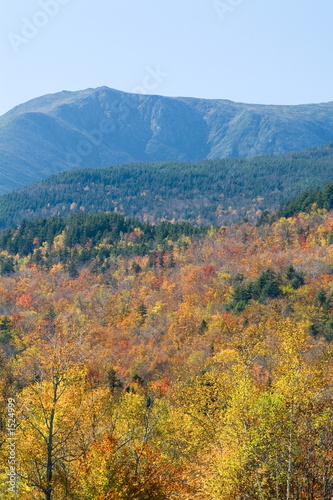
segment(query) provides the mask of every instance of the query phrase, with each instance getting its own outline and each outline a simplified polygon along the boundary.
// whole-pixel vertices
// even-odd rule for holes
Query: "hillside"
[[[149,255],[154,259],[158,253],[162,263],[165,251],[172,251],[174,244],[184,237],[193,237],[208,233],[208,227],[199,228],[186,223],[175,224],[165,221],[153,226],[148,223],[143,223],[136,219],[129,219],[115,213],[101,214],[80,214],[72,215],[67,219],[57,217],[30,222],[24,221],[17,228],[5,230],[0,236],[0,252],[5,252],[0,257],[0,274],[7,275],[15,271],[14,262],[11,256],[24,257],[29,257],[29,263],[45,266],[48,270],[55,264],[60,264],[71,270],[71,276],[78,265],[96,259],[101,262],[108,257]],[[47,245],[47,259],[41,249],[41,245]],[[81,252],[77,251],[80,246]]]
[[[304,191],[295,199],[291,199],[286,203],[281,206],[279,210],[277,215],[281,217],[290,217],[300,212],[305,212],[309,213],[313,209],[314,205],[320,209],[333,210],[333,183],[330,183],[321,189],[319,188],[314,188]]]
[[[40,182],[0,197],[0,229],[11,227],[25,219],[37,219],[41,217],[66,216],[74,213],[115,211],[130,217],[135,217],[154,223],[164,219],[177,221],[184,220],[198,224],[229,224],[246,218],[254,222],[261,211],[276,209],[280,203],[298,195],[302,190],[324,185],[332,180],[333,150],[332,143],[320,147],[276,158],[207,160],[202,162],[186,163],[182,162],[129,164],[98,169],[82,169],[61,173]]]
[[[173,161],[193,161],[233,157],[249,157],[278,155],[293,150],[320,145],[333,140],[333,103],[292,106],[273,106],[237,103],[224,100],[211,100],[188,98],[172,98],[157,96],[129,94],[103,87],[75,92],[63,92],[38,98],[16,107],[0,118],[0,193],[5,193],[14,189],[37,181],[57,172],[80,167],[101,167],[123,163]]]
[[[15,470],[19,477],[20,500],[45,497],[46,490],[52,487],[52,499],[151,500],[216,500],[253,499],[328,500],[333,490],[332,454],[333,440],[333,244],[333,213],[322,209],[257,226],[247,223],[202,231],[187,224],[150,226],[115,214],[85,215],[26,222],[0,236],[0,463],[8,461],[8,424],[14,419],[15,449],[20,457]],[[0,496],[9,500],[7,469],[0,467]]]

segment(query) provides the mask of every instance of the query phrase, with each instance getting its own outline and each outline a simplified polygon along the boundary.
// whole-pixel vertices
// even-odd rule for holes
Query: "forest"
[[[321,189],[319,188],[315,189],[313,188],[302,192],[297,198],[293,199],[282,205],[278,211],[277,216],[284,217],[289,217],[299,212],[307,212],[311,211],[313,205],[315,205],[319,208],[323,208],[329,210],[333,209],[333,183],[329,183]]]
[[[323,146],[278,157],[243,159],[208,160],[197,162],[155,162],[114,166],[105,168],[72,170],[55,175],[41,182],[33,184],[0,197],[0,229],[16,226],[24,220],[37,220],[56,216],[65,217],[77,213],[95,213],[114,212],[146,222],[155,223],[165,220],[174,221],[186,221],[196,225],[228,225],[246,220],[254,223],[264,210],[274,211],[282,204],[296,197],[306,189],[321,188],[331,180],[333,149],[333,142]]]
[[[154,225],[117,214],[75,214],[68,218],[57,217],[24,222],[0,234],[0,411],[0,498],[27,500],[238,500],[330,500],[333,494],[333,212],[312,202],[310,209],[259,223],[244,222],[225,226],[205,226],[166,222]]]

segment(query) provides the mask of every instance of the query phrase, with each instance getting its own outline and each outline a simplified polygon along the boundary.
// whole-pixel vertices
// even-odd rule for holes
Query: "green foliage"
[[[274,298],[278,297],[282,293],[280,289],[280,278],[275,272],[270,269],[262,272],[256,281],[251,283],[248,285],[249,291],[251,298],[260,302],[264,302],[266,298]]]
[[[6,229],[0,237],[0,249],[16,256],[23,257],[29,257],[29,263],[40,266],[49,267],[58,262],[65,266],[71,279],[75,279],[78,275],[78,266],[95,259],[95,271],[106,269],[106,262],[110,257],[125,256],[138,256],[151,255],[150,267],[165,266],[165,252],[173,250],[173,245],[184,237],[192,237],[205,234],[209,228],[201,227],[196,227],[186,222],[176,224],[164,221],[155,226],[135,219],[128,219],[121,215],[112,212],[103,214],[76,214],[71,216],[66,220],[58,217],[36,221],[29,221],[25,220],[15,229]],[[12,257],[0,256],[0,274],[9,274],[14,271],[14,261]],[[62,236],[62,243],[54,245],[54,241],[57,236]],[[43,253],[41,248],[48,244],[48,250]],[[170,268],[175,264],[171,257],[169,263]],[[140,272],[141,267],[137,265],[136,272]]]
[[[8,316],[6,316],[1,319],[0,320],[0,343],[9,343],[12,339],[12,332],[11,334],[12,326],[12,322]]]
[[[300,272],[297,272],[294,267],[291,264],[287,269],[285,274],[286,278],[290,283],[293,289],[297,289],[304,285],[304,273]]]
[[[260,302],[265,302],[266,299],[278,297],[282,293],[280,287],[280,278],[273,270],[269,269],[261,273],[257,280],[249,282],[248,284],[244,286],[236,283],[231,302],[227,306],[227,311],[232,309],[237,313],[238,313],[244,310],[247,304],[251,299]]]
[[[140,324],[144,324],[145,321],[147,317],[147,313],[148,311],[146,305],[142,303],[137,309],[137,311],[140,317]]]
[[[321,287],[316,294],[313,301],[313,305],[317,308],[317,313],[311,326],[311,331],[313,336],[321,335],[329,342],[333,342],[333,305],[332,300],[333,298],[332,293],[328,293]]]
[[[206,320],[204,319],[203,319],[199,327],[198,332],[201,335],[205,333],[208,328],[208,324]]]
[[[46,180],[0,197],[0,229],[21,224],[23,219],[36,220],[42,217],[65,217],[77,213],[118,212],[130,217],[137,217],[144,221],[149,213],[149,220],[155,222],[164,220],[185,220],[195,224],[227,224],[244,220],[255,221],[262,210],[263,214],[260,218],[261,223],[267,222],[271,216],[265,211],[277,208],[281,202],[297,196],[303,190],[322,186],[331,181],[332,153],[329,149],[329,154],[316,156],[310,152],[274,158],[206,160],[194,163],[176,162],[131,164],[94,169],[80,169],[55,175]],[[300,209],[308,208],[317,199],[319,191],[309,191],[294,205],[280,210],[281,214],[291,214]],[[326,189],[321,197],[320,205],[327,207],[332,206],[332,187]],[[25,251],[28,254],[32,248],[27,247]],[[163,227],[159,229],[163,237]],[[49,237],[52,239],[52,230]]]
[[[15,266],[14,259],[11,257],[6,257],[2,255],[0,255],[0,272],[1,276],[3,276],[11,274],[15,272]]]
[[[107,373],[107,378],[108,382],[111,392],[112,392],[116,389],[121,388],[123,387],[123,383],[121,381],[117,376],[117,372],[112,368],[110,368]]]
[[[285,273],[277,273],[271,269],[264,270],[255,281],[251,281],[244,286],[242,277],[237,274],[234,280],[235,284],[232,299],[226,306],[226,310],[232,310],[236,313],[242,312],[251,299],[261,303],[265,303],[267,299],[273,299],[282,295],[281,285],[285,284],[289,284],[293,289],[297,289],[303,285],[304,285],[304,273],[296,271],[294,267],[291,265],[286,269]]]
[[[318,307],[322,308],[326,310],[330,307],[331,303],[331,297],[327,297],[327,296],[324,289],[321,288],[316,294],[314,299],[313,304]]]
[[[327,322],[326,322],[324,334],[325,339],[329,342],[332,342],[333,340],[333,316],[332,314]]]
[[[317,208],[329,210],[333,209],[333,183],[328,183],[324,188],[320,189],[311,189],[304,191],[296,198],[289,201],[280,207],[277,214],[278,217],[290,217],[294,215],[299,212],[309,212],[314,204],[316,204]]]
[[[64,220],[57,217],[50,219],[43,219],[36,221],[23,220],[21,224],[14,230],[5,230],[0,236],[0,249],[7,250],[10,254],[15,255],[26,256],[32,254],[35,248],[36,248],[45,242],[52,246],[55,236],[60,234],[65,229],[66,225]]]

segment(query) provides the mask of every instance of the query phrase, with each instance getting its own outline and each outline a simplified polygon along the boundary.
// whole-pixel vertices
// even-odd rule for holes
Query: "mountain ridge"
[[[290,106],[235,103],[228,100],[216,100],[180,97],[166,97],[155,95],[132,94],[104,87],[75,92],[65,91],[36,98],[17,106],[0,117],[0,194],[43,179],[52,174],[75,168],[101,167],[126,163],[172,161],[190,162],[210,159],[267,156],[274,156],[294,150],[317,146],[333,140],[333,102]]]

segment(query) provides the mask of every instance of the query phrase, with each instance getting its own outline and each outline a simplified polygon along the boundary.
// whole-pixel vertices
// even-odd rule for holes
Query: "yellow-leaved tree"
[[[17,434],[17,445],[19,453],[19,463],[18,470],[20,499],[27,500],[38,498],[49,500],[59,500],[67,497],[71,480],[73,476],[73,464],[87,451],[90,441],[95,440],[98,433],[105,425],[103,408],[107,397],[106,389],[91,384],[85,364],[89,350],[87,340],[78,330],[68,333],[53,331],[46,334],[37,330],[29,337],[29,346],[21,357],[16,369],[24,376],[24,386],[17,396],[18,421]]]

